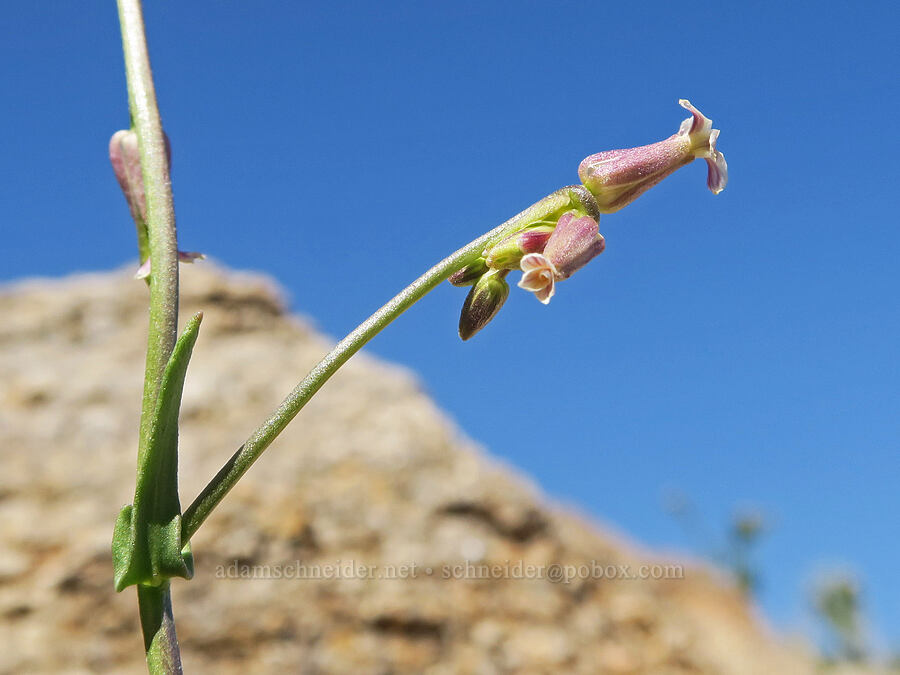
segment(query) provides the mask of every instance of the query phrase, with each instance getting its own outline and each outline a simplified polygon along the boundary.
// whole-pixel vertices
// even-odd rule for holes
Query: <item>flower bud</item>
[[[128,203],[133,218],[138,225],[146,227],[146,203],[137,134],[132,130],[119,130],[111,137],[109,148],[110,160],[116,177]],[[167,161],[171,165],[171,149],[168,137],[164,136]]]
[[[510,235],[491,248],[487,253],[486,262],[488,267],[492,269],[505,269],[510,270],[519,269],[521,260],[525,254],[542,251],[546,245],[555,227],[551,225],[539,225]]]
[[[459,334],[462,340],[467,340],[489,323],[501,308],[508,296],[509,290],[508,283],[504,280],[509,271],[503,270],[491,270],[481,276],[471,289],[464,303],[460,317],[459,326]]]
[[[712,129],[712,121],[704,116],[684,98],[678,103],[691,112],[692,116],[683,121],[677,133],[660,142],[635,148],[608,151],[589,156],[579,166],[579,176],[581,181],[595,197],[602,213],[611,213],[622,208],[677,169],[698,158],[706,159],[708,167],[707,185],[713,193],[717,194],[725,188],[727,181],[727,166],[724,156],[715,148],[720,130]]]
[[[547,304],[554,295],[556,282],[566,279],[605,249],[605,240],[598,232],[598,222],[589,216],[577,218],[570,212],[560,218],[542,253],[530,253],[523,256],[520,263],[523,275],[517,286],[534,293],[540,302]]]
[[[566,279],[579,269],[605,250],[605,238],[598,233],[599,225],[597,221],[587,216],[577,218],[571,214],[566,214],[560,218],[557,226],[543,250],[543,254],[557,268],[558,280]]]
[[[146,211],[144,190],[138,145],[137,134],[132,130],[119,130],[111,138],[109,148],[110,159],[115,175],[129,206],[133,218],[139,227],[146,226]]]
[[[109,150],[110,159],[115,175],[125,197],[137,229],[139,258],[142,264],[134,278],[148,278],[150,273],[150,250],[146,208],[146,201],[137,135],[135,130],[119,130],[110,139]],[[164,135],[167,160],[171,164],[171,150],[168,137]],[[191,256],[189,262],[204,257],[200,254],[183,254]]]
[[[484,258],[482,257],[469,265],[453,273],[447,280],[454,286],[470,286],[476,283],[481,276],[489,270]]]

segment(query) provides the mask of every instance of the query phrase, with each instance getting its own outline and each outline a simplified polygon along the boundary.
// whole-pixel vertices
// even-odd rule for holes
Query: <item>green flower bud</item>
[[[501,308],[509,294],[509,286],[505,280],[508,270],[490,270],[479,278],[470,291],[463,306],[459,323],[459,334],[462,340],[467,340],[489,323]]]
[[[478,260],[452,274],[448,279],[451,284],[459,287],[466,286],[470,286],[476,283],[488,270],[488,268],[484,258],[479,258]]]

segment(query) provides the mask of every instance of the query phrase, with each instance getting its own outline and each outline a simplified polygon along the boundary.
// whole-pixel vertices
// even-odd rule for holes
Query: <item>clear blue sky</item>
[[[564,285],[548,308],[516,288],[496,321],[467,344],[455,335],[464,290],[441,287],[371,345],[371,352],[409,366],[466,433],[537,479],[549,493],[657,548],[693,547],[660,504],[666,490],[683,490],[717,528],[742,504],[757,505],[775,521],[758,557],[764,574],[763,608],[782,627],[804,624],[806,582],[823,563],[847,564],[861,574],[873,619],[886,646],[900,643],[898,480],[900,469],[898,157],[897,4],[892,2],[769,2],[704,5],[677,3],[384,3],[148,2],[147,19],[160,104],[174,148],[175,195],[182,249],[200,250],[234,267],[268,271],[290,291],[293,306],[336,338],[437,259],[560,186],[577,182],[577,164],[589,153],[657,141],[674,132],[685,115],[675,102],[685,96],[716,122],[732,180],[717,198],[706,191],[704,163],[689,165],[626,209],[601,219],[608,249]],[[6,3],[0,34],[2,156],[0,278],[114,268],[135,257],[134,229],[107,162],[108,137],[129,123],[114,3]]]

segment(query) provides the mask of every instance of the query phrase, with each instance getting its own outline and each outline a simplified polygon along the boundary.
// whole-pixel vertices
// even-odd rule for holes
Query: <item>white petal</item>
[[[688,134],[706,133],[712,128],[712,120],[706,117],[686,99],[680,99],[678,104],[692,113],[692,117],[682,123],[678,134],[690,133]]]
[[[549,304],[550,301],[555,294],[555,282],[551,279],[550,283],[542,289],[535,292],[537,299],[543,304]]]
[[[548,269],[552,268],[552,264],[542,253],[530,253],[523,256],[520,262],[520,266],[523,272],[540,269]]]
[[[536,269],[524,273],[521,279],[518,283],[518,287],[531,292],[536,292],[547,286],[550,280],[546,270]]]
[[[142,279],[146,278],[150,275],[151,269],[151,261],[149,255],[144,263],[139,267],[134,276],[135,279]]]

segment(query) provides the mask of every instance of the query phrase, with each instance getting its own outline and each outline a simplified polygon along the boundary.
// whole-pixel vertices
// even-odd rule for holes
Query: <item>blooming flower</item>
[[[602,213],[610,213],[621,209],[671,173],[697,158],[705,159],[708,166],[707,186],[715,194],[721,192],[727,184],[727,166],[724,156],[716,147],[719,131],[712,128],[712,122],[686,100],[681,98],[679,104],[691,112],[691,116],[683,121],[677,133],[662,141],[649,145],[628,149],[606,151],[589,156],[579,165],[579,176],[582,182],[595,197]]]
[[[566,279],[605,249],[605,239],[598,233],[599,223],[589,216],[576,217],[573,213],[566,213],[559,219],[542,252],[529,253],[523,256],[520,264],[523,274],[518,286],[523,289],[534,293],[540,302],[547,304],[555,293],[555,285],[557,281]]]
[[[551,261],[541,254],[533,253],[523,257],[521,264],[523,275],[518,284],[520,288],[533,292],[540,302],[546,305],[555,294],[555,281],[558,275],[558,271]]]

